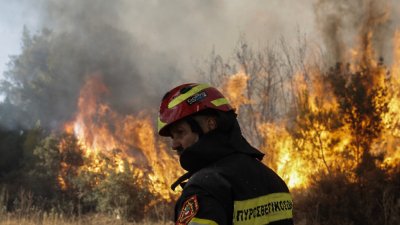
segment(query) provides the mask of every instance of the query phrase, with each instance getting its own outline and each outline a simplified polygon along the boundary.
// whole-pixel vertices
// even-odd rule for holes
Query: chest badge
[[[185,201],[181,208],[181,211],[177,220],[176,225],[187,225],[190,221],[197,213],[199,209],[199,207],[196,194],[194,195]]]

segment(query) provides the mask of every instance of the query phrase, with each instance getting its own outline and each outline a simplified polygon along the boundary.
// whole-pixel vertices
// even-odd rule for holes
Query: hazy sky
[[[41,50],[48,51],[51,58],[51,74],[58,78],[49,86],[43,85],[42,95],[36,96],[30,82],[23,87],[24,95],[13,97],[29,104],[28,114],[35,120],[34,114],[49,122],[50,126],[55,127],[61,122],[69,119],[74,114],[78,95],[89,77],[99,76],[110,91],[107,101],[120,112],[129,113],[145,108],[157,108],[161,96],[172,87],[185,82],[206,82],[195,69],[208,58],[213,49],[224,58],[224,64],[233,56],[240,37],[244,37],[248,46],[261,51],[266,47],[276,47],[279,51],[279,41],[283,36],[295,49],[299,33],[306,34],[307,43],[317,43],[324,53],[324,63],[331,65],[339,61],[348,60],[345,55],[360,36],[360,32],[365,34],[370,31],[374,33],[374,47],[377,53],[386,57],[391,47],[394,31],[400,29],[400,0],[384,0],[190,0],[21,0],[0,0],[0,75],[4,72],[10,55],[19,55],[21,48],[21,36],[24,25],[30,30],[31,34],[35,34],[43,28],[49,28],[52,32],[46,45],[36,44],[31,53],[36,64],[32,66],[31,70],[15,74],[18,79],[28,77],[36,81],[41,81],[41,70],[32,68],[43,64]]]
[[[116,25],[130,32],[138,41],[155,49],[161,53],[170,52],[179,58],[177,67],[186,68],[193,67],[194,61],[207,57],[213,48],[219,53],[227,55],[231,54],[241,34],[245,34],[247,40],[253,43],[262,45],[269,41],[277,40],[281,35],[290,40],[296,35],[296,29],[299,28],[304,32],[311,34],[314,29],[314,20],[312,0],[295,1],[291,0],[257,0],[249,1],[239,0],[219,1],[211,0],[191,1],[173,0],[169,1],[153,0],[137,0],[133,1],[122,1],[124,5],[119,4],[116,8],[120,17]],[[50,26],[44,5],[57,1],[47,0],[0,0],[0,55],[0,75],[6,68],[6,64],[9,60],[9,56],[20,53],[21,35],[24,24],[33,34],[44,26]],[[71,4],[65,4],[69,7],[75,7]],[[78,7],[76,13],[81,11]]]
[[[131,34],[135,42],[145,47],[154,54],[158,54],[184,74],[189,77],[194,63],[202,60],[208,56],[214,47],[216,52],[225,56],[231,56],[239,38],[243,34],[253,47],[264,46],[283,37],[290,42],[296,39],[298,29],[312,41],[321,41],[318,23],[327,18],[345,19],[352,15],[357,15],[357,11],[361,12],[359,4],[368,0],[339,0],[335,1],[325,0],[181,0],[152,0],[84,1],[70,0],[66,1],[54,0],[0,0],[0,75],[4,71],[10,55],[18,54],[20,50],[20,42],[22,30],[24,25],[33,33],[44,27],[49,27],[54,30],[63,32],[81,25],[79,20],[84,19],[91,24],[102,23],[110,24],[117,29]],[[400,0],[388,0],[391,4],[394,18],[392,23],[398,23],[400,11]],[[317,19],[315,11],[317,2],[325,4]],[[155,74],[150,65],[143,73]],[[330,36],[331,32],[325,32],[325,39]],[[143,60],[146,64],[146,55],[142,55]]]
[[[33,6],[29,0],[0,0],[0,67],[0,73],[1,75],[6,68],[6,65],[9,60],[9,56],[12,55],[18,54],[20,51],[21,36],[24,25],[33,31],[37,30],[40,26],[39,19],[39,10]]]

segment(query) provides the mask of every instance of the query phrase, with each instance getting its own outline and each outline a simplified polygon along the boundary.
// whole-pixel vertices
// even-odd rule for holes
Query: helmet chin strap
[[[185,119],[188,124],[190,125],[192,132],[197,133],[199,136],[199,138],[204,135],[204,131],[202,129],[199,124],[193,117],[190,116]]]

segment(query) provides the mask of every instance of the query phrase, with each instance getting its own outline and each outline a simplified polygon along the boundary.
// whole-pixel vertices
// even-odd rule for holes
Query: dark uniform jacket
[[[181,166],[188,171],[185,177],[190,177],[187,183],[183,185],[183,192],[175,207],[175,220],[177,224],[203,225],[207,224],[212,225],[240,224],[244,225],[259,224],[283,225],[292,224],[292,200],[287,187],[283,180],[273,171],[260,162],[263,154],[248,144],[241,134],[237,122],[229,132],[222,132],[218,130],[214,130],[202,136],[199,141],[184,151],[180,157]]]

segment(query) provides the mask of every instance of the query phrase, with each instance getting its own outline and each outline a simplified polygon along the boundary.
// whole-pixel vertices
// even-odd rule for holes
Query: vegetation
[[[2,144],[14,143],[17,137],[23,145],[21,152],[16,158],[12,148],[2,152],[2,159],[6,159],[2,165],[6,170],[2,170],[1,182],[2,198],[2,208],[4,212],[11,211],[23,211],[21,215],[42,210],[70,216],[96,211],[126,219],[142,219],[146,212],[148,205],[156,196],[145,189],[146,185],[138,185],[139,179],[132,172],[126,161],[123,172],[115,172],[116,165],[112,165],[113,160],[103,155],[96,159],[108,162],[97,167],[98,171],[79,170],[84,166],[92,163],[89,158],[84,156],[74,136],[63,134],[59,135],[53,134],[45,136],[43,130],[35,129],[18,136],[12,133],[6,133],[2,140]],[[11,167],[8,162],[12,162],[19,166]],[[139,182],[146,182],[145,178],[141,178]],[[60,148],[60,143],[65,144]]]
[[[395,117],[398,112],[390,111],[390,100],[399,99],[395,78],[382,59],[370,54],[369,49],[361,49],[359,62],[339,63],[333,66],[325,61],[325,55],[310,47],[305,36],[299,32],[297,48],[291,48],[283,38],[278,42],[263,48],[254,49],[245,40],[241,40],[231,61],[227,61],[213,51],[206,69],[198,70],[204,79],[226,91],[227,83],[238,74],[244,74],[244,93],[238,99],[237,110],[244,134],[250,142],[266,152],[265,163],[277,171],[281,149],[265,127],[280,128],[290,141],[287,147],[291,156],[298,156],[289,161],[304,160],[310,163],[309,168],[315,169],[309,176],[310,181],[306,188],[293,189],[295,220],[297,224],[325,225],[348,224],[377,224],[394,225],[400,222],[400,164],[385,162],[385,154],[400,142],[399,138],[389,132],[398,134],[399,122],[394,119],[386,121],[387,117]],[[102,27],[104,32],[115,34],[111,40],[97,33],[88,38],[81,38],[70,33],[54,34],[48,29],[32,36],[25,28],[22,40],[22,53],[11,60],[9,68],[0,86],[0,92],[6,97],[0,106],[0,224],[171,224],[173,202],[165,202],[148,188],[149,179],[134,172],[125,159],[119,165],[113,158],[113,154],[99,154],[94,158],[84,154],[84,150],[75,137],[62,131],[62,125],[72,117],[78,100],[79,91],[87,73],[95,71],[116,75],[110,84],[115,84],[110,91],[119,93],[132,89],[126,71],[136,72],[130,61],[124,61],[134,52],[129,44],[129,36],[112,29]],[[125,112],[127,100],[117,95],[107,96],[110,106]],[[373,46],[369,38],[362,38],[362,46]],[[144,86],[134,80],[139,92]],[[114,43],[113,48],[103,49],[110,42]],[[97,40],[93,46],[88,40]],[[390,143],[385,135],[393,138]],[[367,30],[366,34],[374,33]]]
[[[299,59],[309,58],[310,53],[306,42],[299,42],[299,49],[289,52],[286,42],[280,41],[283,51],[273,52],[270,47],[253,51],[245,42],[241,42],[236,54],[236,60],[231,64],[213,53],[208,73],[203,71],[203,75],[212,74],[209,80],[220,86],[230,79],[234,79],[232,75],[245,71],[245,99],[237,110],[244,134],[267,153],[265,163],[277,170],[277,154],[282,150],[273,143],[277,141],[261,131],[268,124],[285,124],[285,131],[289,135],[291,155],[297,155],[299,159],[308,161],[308,169],[314,171],[310,173],[310,183],[304,188],[293,189],[295,220],[297,224],[397,224],[400,219],[400,195],[398,191],[400,187],[399,179],[400,163],[387,164],[383,161],[387,150],[398,146],[386,143],[390,135],[397,143],[398,137],[392,133],[397,132],[398,123],[393,123],[394,118],[386,122],[387,115],[396,116],[389,110],[389,103],[394,100],[398,100],[396,82],[385,65],[382,57],[376,64],[371,57],[368,63],[358,65],[340,64],[325,70],[322,61],[304,61]],[[294,71],[299,71],[297,77],[292,75]],[[278,69],[276,65],[283,67]]]

